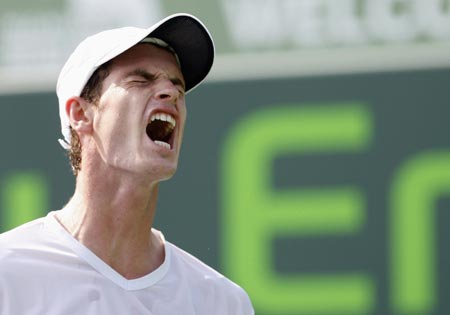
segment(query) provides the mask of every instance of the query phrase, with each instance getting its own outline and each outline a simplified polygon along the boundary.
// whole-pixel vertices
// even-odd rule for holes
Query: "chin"
[[[158,181],[162,182],[170,180],[173,176],[168,176],[166,177],[162,178]]]
[[[162,167],[155,170],[155,169],[152,170],[147,173],[149,173],[148,175],[153,178],[157,181],[164,181],[168,180],[173,177],[173,176],[176,172],[176,166],[165,166],[167,167]]]

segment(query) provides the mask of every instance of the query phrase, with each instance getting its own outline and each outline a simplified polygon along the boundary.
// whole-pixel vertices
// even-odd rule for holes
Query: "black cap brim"
[[[187,14],[178,14],[170,17],[163,22],[147,36],[150,37],[155,37],[164,41],[172,47],[176,53],[179,59],[182,72],[185,80],[186,88],[186,92],[190,91],[205,79],[212,66],[214,58],[214,44],[212,38],[207,29],[199,20],[192,16]]]

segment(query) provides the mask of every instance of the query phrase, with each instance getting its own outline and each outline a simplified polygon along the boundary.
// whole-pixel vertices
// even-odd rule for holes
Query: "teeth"
[[[167,143],[162,141],[155,140],[154,143],[160,146],[164,147],[168,149],[172,149],[171,148],[170,144]]]
[[[156,120],[165,121],[169,123],[174,127],[176,126],[176,122],[173,116],[169,114],[163,113],[155,113],[157,114],[153,114],[150,119],[152,121]]]

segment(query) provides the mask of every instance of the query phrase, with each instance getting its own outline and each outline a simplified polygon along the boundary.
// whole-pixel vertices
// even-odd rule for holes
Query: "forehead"
[[[175,76],[183,79],[183,76],[175,55],[167,49],[156,46],[152,44],[142,43],[134,46],[115,58],[114,59],[111,66],[111,71],[125,71],[137,68],[147,69],[151,71],[161,71],[166,72],[172,76]]]

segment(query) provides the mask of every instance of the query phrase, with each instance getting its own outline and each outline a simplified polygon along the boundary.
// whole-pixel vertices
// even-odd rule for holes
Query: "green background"
[[[450,69],[429,70],[207,83],[187,95],[188,119],[178,173],[170,181],[162,183],[156,223],[168,239],[221,271],[245,288],[252,298],[257,314],[265,315],[328,314],[383,314],[387,315],[446,314],[450,313],[449,230],[446,223],[450,221]],[[73,180],[68,162],[58,143],[59,127],[56,96],[54,92],[0,95],[1,116],[0,133],[1,153],[0,176],[0,226],[3,231],[32,218],[63,206],[73,191]]]

